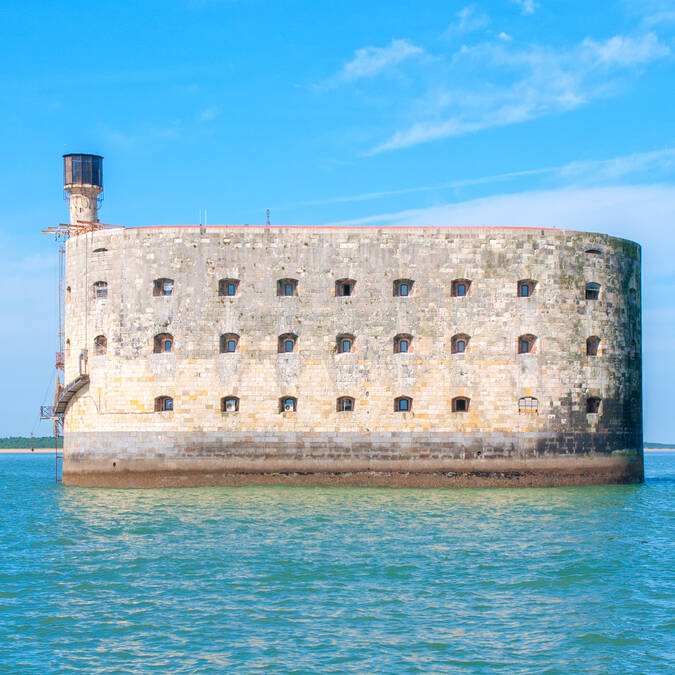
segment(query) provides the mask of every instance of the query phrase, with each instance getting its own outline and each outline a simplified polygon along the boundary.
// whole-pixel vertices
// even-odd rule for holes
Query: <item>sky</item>
[[[269,207],[272,224],[417,225],[525,225],[599,231],[639,241],[643,248],[645,440],[675,443],[674,397],[675,357],[675,0],[496,0],[480,2],[374,0],[329,2],[240,0],[154,0],[57,3],[35,0],[0,3],[0,142],[5,159],[0,165],[0,321],[0,342],[5,383],[0,393],[0,435],[50,434],[50,424],[38,421],[39,404],[51,402],[57,337],[57,244],[39,230],[69,219],[62,191],[62,153],[95,153],[105,156],[102,222],[128,226],[198,223],[204,213],[209,224],[263,224]]]

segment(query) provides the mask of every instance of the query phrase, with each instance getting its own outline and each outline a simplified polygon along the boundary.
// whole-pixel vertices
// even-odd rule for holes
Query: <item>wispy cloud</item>
[[[414,121],[409,127],[397,131],[370,151],[370,155],[440,139],[479,131],[483,129],[519,123],[554,112],[572,109],[614,91],[618,75],[631,68],[642,66],[670,54],[671,50],[653,32],[638,36],[616,36],[604,41],[588,39],[570,48],[560,50],[536,45],[519,49],[506,42],[485,42],[472,46],[464,46],[453,55],[447,77],[448,81],[435,96],[435,105],[424,105],[424,119]],[[470,89],[452,85],[456,72],[476,74]]]
[[[519,6],[523,15],[530,15],[535,13],[536,9],[540,6],[539,3],[534,0],[511,0]]]
[[[216,118],[220,115],[222,111],[220,107],[216,106],[210,106],[201,111],[199,116],[200,120],[204,121],[208,121],[212,120]]]
[[[489,25],[491,21],[489,16],[477,8],[476,5],[467,5],[456,13],[456,19],[449,25],[444,34],[445,37],[451,37],[458,34],[465,33],[478,30]]]
[[[341,70],[328,80],[327,84],[333,86],[353,82],[360,79],[372,77],[412,57],[418,57],[424,54],[424,50],[405,39],[393,39],[388,46],[382,47],[368,46],[355,50],[354,56]]]
[[[637,153],[606,159],[577,161],[557,166],[537,168],[466,179],[449,181],[430,185],[409,187],[400,189],[339,196],[323,199],[299,202],[289,205],[294,207],[317,206],[332,204],[371,201],[401,195],[464,188],[479,185],[502,183],[521,178],[541,176],[548,176],[565,183],[575,185],[583,184],[587,186],[616,181],[629,176],[634,178],[640,174],[657,171],[662,175],[675,172],[675,148],[666,148],[661,150]]]

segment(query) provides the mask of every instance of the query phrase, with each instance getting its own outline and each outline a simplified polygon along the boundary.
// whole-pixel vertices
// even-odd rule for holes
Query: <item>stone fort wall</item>
[[[65,414],[64,483],[100,485],[182,485],[287,482],[406,485],[547,484],[642,480],[640,253],[638,244],[598,234],[546,229],[452,228],[187,227],[112,229],[73,237],[67,243],[66,286],[66,384],[86,370],[91,382],[74,397]],[[155,335],[166,333],[174,337],[171,353],[153,353]],[[240,336],[235,353],[219,353],[220,336],[229,332]],[[293,353],[278,353],[278,336],[288,333],[298,336]],[[278,297],[278,279],[297,279],[297,294]],[[238,279],[237,294],[231,297],[219,295],[219,279]],[[396,297],[392,289],[397,278],[414,281],[409,297]],[[172,295],[152,295],[155,279],[173,279]],[[336,296],[335,282],[340,279],[356,280],[351,296]],[[354,335],[352,352],[336,353],[336,336]],[[408,353],[394,353],[394,337],[400,334],[412,336]],[[452,281],[471,280],[466,297],[452,297]],[[469,336],[465,353],[452,353],[452,336]],[[279,412],[280,397],[297,397],[297,411]],[[518,340],[523,334],[535,337],[531,353],[519,353]],[[238,397],[239,411],[222,412],[221,398]],[[519,280],[536,282],[529,297],[518,297]],[[587,337],[600,337],[597,356],[586,355]],[[157,397],[172,397],[173,410],[155,411]],[[410,412],[395,411],[396,397],[411,397]],[[337,411],[338,397],[353,397],[353,411]],[[535,398],[536,412],[519,411],[519,399]],[[586,299],[586,283],[600,284],[598,299]],[[468,398],[468,411],[453,411],[453,400]],[[96,354],[95,337],[106,336],[105,354]],[[106,297],[96,297],[95,282],[107,282]]]

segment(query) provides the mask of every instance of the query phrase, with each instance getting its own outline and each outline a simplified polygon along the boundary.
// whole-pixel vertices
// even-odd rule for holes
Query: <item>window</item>
[[[173,335],[166,333],[155,335],[154,340],[154,353],[171,353],[173,346]]]
[[[351,352],[353,347],[354,341],[354,336],[350,334],[343,334],[336,337],[336,349],[337,353],[346,353]]]
[[[453,398],[452,403],[452,412],[459,412],[461,413],[469,411],[469,407],[470,399],[466,397],[460,397],[462,396]]]
[[[586,403],[586,412],[592,414],[596,414],[600,412],[601,399],[597,397],[588,397]]]
[[[518,403],[518,407],[519,413],[538,413],[538,401],[535,397],[527,396],[519,399]]]
[[[585,253],[591,255],[601,255],[601,250],[597,248],[590,248],[586,250]]]
[[[223,397],[221,400],[221,412],[239,412],[239,398],[232,396],[227,397]]]
[[[105,355],[107,351],[107,341],[106,336],[100,335],[94,338],[94,355]]]
[[[104,247],[100,247],[93,250],[93,253],[100,253],[107,252],[108,249]]]
[[[465,334],[458,334],[453,336],[451,340],[451,352],[454,354],[465,353],[468,347],[469,341],[469,336]]]
[[[293,397],[282,397],[279,401],[279,413],[289,413],[297,411],[297,398]]]
[[[394,353],[408,353],[411,349],[412,335],[406,334],[399,334],[394,337]]]
[[[69,286],[67,287],[66,288],[65,299],[65,303],[68,304],[71,302],[71,287]]]
[[[156,398],[155,399],[155,412],[169,411],[173,411],[173,399],[168,396],[161,396]]]
[[[353,295],[356,281],[352,279],[341,279],[335,282],[335,296],[345,297]]]
[[[412,398],[406,396],[402,396],[396,398],[394,402],[394,408],[395,412],[408,412],[412,411]]]
[[[465,279],[457,279],[452,281],[451,290],[451,295],[454,297],[463,297],[468,295],[469,289],[472,281]]]
[[[354,399],[351,397],[344,396],[346,397],[339,397],[337,400],[337,412],[352,412],[354,409]]]
[[[523,354],[534,353],[535,349],[536,341],[536,336],[529,334],[521,335],[518,339],[518,353]]]
[[[597,356],[600,342],[600,338],[596,336],[590,336],[586,341],[586,354],[589,356]]]
[[[406,297],[412,294],[413,284],[414,286],[414,281],[410,279],[399,279],[394,281],[393,290],[393,295],[397,297]]]
[[[227,333],[220,336],[220,353],[232,353],[238,351],[239,335],[232,333]]]
[[[599,298],[600,288],[600,284],[592,282],[586,284],[585,289],[585,300],[596,300]]]
[[[287,278],[278,280],[277,285],[277,296],[297,296],[297,287],[298,281],[295,279],[291,279]]]
[[[153,296],[169,296],[173,294],[174,283],[173,279],[161,278],[154,281],[153,292]]]
[[[107,298],[108,286],[107,282],[103,281],[98,281],[93,284],[94,297],[99,299],[103,298]]]
[[[526,279],[528,280],[520,280],[518,283],[517,293],[518,297],[530,297],[534,292],[536,284],[535,280]]]
[[[278,341],[278,353],[290,353],[295,350],[295,346],[297,342],[297,335],[290,333],[286,333],[279,336]]]
[[[218,292],[219,296],[233,296],[237,295],[239,283],[239,280],[235,279],[219,279]]]

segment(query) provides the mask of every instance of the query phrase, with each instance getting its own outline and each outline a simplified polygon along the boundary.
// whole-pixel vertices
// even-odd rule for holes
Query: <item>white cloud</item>
[[[616,64],[622,66],[641,65],[670,54],[670,48],[660,42],[658,37],[653,33],[649,33],[637,38],[629,36],[617,35],[603,42],[597,42],[588,38],[584,40],[583,46],[599,64]]]
[[[618,35],[604,41],[586,40],[570,48],[557,50],[536,45],[525,48],[515,47],[507,42],[485,42],[471,46],[464,46],[454,54],[445,76],[448,81],[434,95],[434,99],[418,106],[417,116],[423,116],[376,146],[368,154],[409,147],[431,141],[525,121],[551,113],[573,109],[599,97],[608,95],[616,89],[619,74],[627,69],[641,66],[670,54],[670,50],[653,32],[638,37]],[[470,89],[452,86],[457,73],[476,75]]]
[[[200,119],[203,121],[209,121],[214,119],[218,117],[221,113],[221,109],[217,106],[211,106],[204,109],[200,114]]]
[[[452,22],[445,32],[445,37],[460,33],[465,33],[474,31],[485,27],[490,24],[490,17],[477,9],[476,5],[467,5],[456,13],[456,20]]]
[[[372,77],[389,68],[398,64],[407,59],[425,54],[423,49],[404,39],[393,39],[389,45],[385,47],[368,46],[355,50],[353,59],[344,65],[341,71],[329,80],[329,84],[336,84],[352,82],[364,78]]]
[[[512,36],[503,31],[498,34],[499,39],[508,42],[512,41]]]
[[[531,15],[535,13],[536,9],[540,6],[539,3],[534,0],[513,0],[521,9],[522,15]]]

